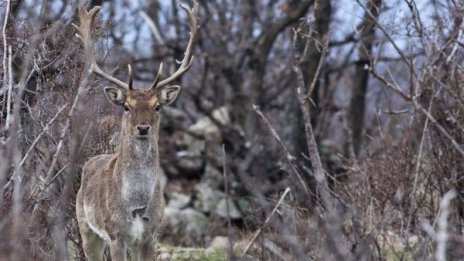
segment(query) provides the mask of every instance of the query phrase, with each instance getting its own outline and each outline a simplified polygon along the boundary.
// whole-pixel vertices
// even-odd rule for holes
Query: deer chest
[[[151,200],[154,194],[155,185],[156,179],[156,175],[154,169],[146,168],[142,167],[126,173],[123,177],[122,182],[122,196],[124,200],[131,206],[146,206]]]

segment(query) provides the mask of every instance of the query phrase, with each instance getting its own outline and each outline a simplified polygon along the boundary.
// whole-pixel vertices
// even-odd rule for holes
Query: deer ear
[[[125,101],[125,94],[120,88],[112,87],[105,87],[104,90],[105,94],[107,98],[112,104],[117,105],[123,105]]]
[[[170,104],[175,100],[177,96],[180,91],[181,87],[177,85],[170,85],[172,86],[167,86],[162,88],[158,93],[158,97],[160,104],[164,105],[168,105]]]

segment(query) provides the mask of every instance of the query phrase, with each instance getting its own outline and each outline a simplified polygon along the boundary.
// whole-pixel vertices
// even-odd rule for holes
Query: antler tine
[[[105,79],[113,83],[122,88],[129,90],[129,86],[125,83],[116,78],[115,78],[101,70],[96,61],[94,50],[94,43],[91,38],[91,27],[94,21],[96,14],[100,11],[100,6],[96,6],[89,10],[88,12],[85,6],[80,6],[78,11],[79,15],[79,26],[72,24],[78,31],[77,37],[83,42],[85,51],[86,59],[89,59],[91,64],[90,69],[92,72]]]
[[[129,90],[133,90],[133,84],[132,86],[133,80],[133,72],[132,68],[130,64],[128,64],[128,88]]]
[[[189,35],[190,35],[189,41],[187,45],[183,60],[180,62],[180,66],[174,74],[163,80],[159,82],[154,83],[152,88],[158,89],[166,85],[180,77],[184,73],[189,70],[193,62],[193,44],[198,26],[198,3],[192,0],[193,4],[192,8],[189,8],[186,4],[181,4],[180,7],[187,13],[188,17],[188,22],[190,29]],[[155,81],[159,80],[157,75],[157,79]]]
[[[157,74],[153,83],[151,87],[151,89],[156,89],[156,85],[157,86],[160,79],[160,77],[162,73],[163,67],[163,63],[161,62],[159,66]]]

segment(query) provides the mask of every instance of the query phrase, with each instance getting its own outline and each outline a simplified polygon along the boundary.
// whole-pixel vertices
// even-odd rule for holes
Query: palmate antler
[[[94,52],[94,42],[91,37],[91,27],[94,21],[96,15],[100,9],[98,5],[88,11],[82,5],[79,9],[79,17],[80,25],[78,26],[74,24],[73,25],[78,31],[77,37],[83,42],[85,51],[86,59],[89,59],[91,65],[90,70],[99,76],[127,90],[132,90],[133,74],[131,66],[128,64],[128,76],[129,74],[128,84],[106,73],[98,66]],[[190,38],[183,59],[180,63],[180,66],[177,71],[167,78],[161,81],[160,78],[162,72],[163,64],[160,64],[157,75],[152,85],[152,89],[156,90],[167,85],[178,78],[183,74],[190,69],[193,61],[193,52],[192,54],[194,40],[198,26],[198,4],[196,1],[192,1],[194,6],[191,8],[186,5],[182,4],[179,6],[188,14],[188,22],[190,29]]]

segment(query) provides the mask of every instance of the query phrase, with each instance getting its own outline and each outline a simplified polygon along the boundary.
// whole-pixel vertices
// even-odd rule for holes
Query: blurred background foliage
[[[193,66],[179,81],[182,91],[174,105],[164,108],[159,145],[167,201],[165,229],[161,236],[161,243],[176,246],[206,247],[224,237],[235,245],[230,257],[238,256],[255,231],[262,227],[261,233],[247,253],[249,258],[264,260],[339,260],[378,260],[433,259],[439,241],[433,233],[441,214],[440,201],[447,191],[456,191],[448,217],[446,258],[463,258],[462,245],[464,151],[463,36],[464,5],[461,1],[367,0],[267,0],[251,1],[229,0],[199,0],[200,26],[195,44]],[[161,61],[165,64],[164,78],[175,71],[183,55],[189,36],[184,14],[177,1],[125,1],[14,0],[0,2],[2,26],[0,82],[0,260],[62,260],[83,258],[74,212],[74,201],[83,164],[90,156],[113,152],[118,143],[121,108],[109,105],[101,89],[109,83],[95,77],[83,78],[84,53],[73,26],[78,5],[103,6],[94,30],[98,63],[109,73],[122,80],[127,79],[127,64],[132,64],[136,87],[143,88],[152,82]],[[305,98],[310,111],[310,121],[334,204],[333,213],[321,201],[321,193],[308,152],[304,121],[296,93],[295,55],[300,57],[304,83],[310,90]],[[264,113],[288,150],[286,155],[255,111],[254,104]],[[263,224],[287,186],[293,190],[267,225]],[[303,178],[308,194],[295,177],[295,170]]]

